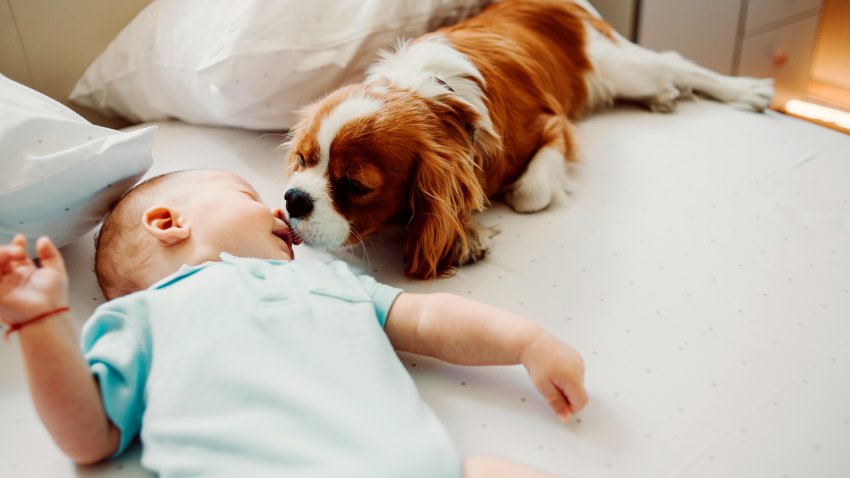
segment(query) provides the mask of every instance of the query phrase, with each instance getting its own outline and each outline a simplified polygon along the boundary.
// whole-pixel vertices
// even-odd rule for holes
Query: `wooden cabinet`
[[[800,15],[804,15],[808,16],[815,11],[820,9],[822,0],[749,0],[747,3],[744,31],[752,31],[753,29],[769,25],[775,22],[782,22],[793,21],[795,16]]]
[[[808,96],[817,101],[850,112],[850,27],[850,1],[844,0],[826,0],[822,11],[817,44],[812,62],[811,73],[808,83]]]
[[[812,16],[779,26],[743,39],[736,73],[740,75],[760,77],[774,77],[776,90],[773,102],[774,106],[784,105],[789,99],[803,94],[806,90],[810,67],[817,34],[818,20],[817,16]]]
[[[819,26],[823,0],[643,0],[639,11],[637,42],[656,51],[675,50],[692,60],[716,71],[727,74],[774,78],[776,82],[776,94],[773,105],[778,107],[791,98],[805,93]]]

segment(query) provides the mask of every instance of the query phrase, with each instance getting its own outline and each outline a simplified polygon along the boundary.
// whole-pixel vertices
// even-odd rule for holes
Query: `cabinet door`
[[[822,2],[821,0],[750,0],[748,4],[746,18],[745,31],[760,27],[785,18],[819,9]]]
[[[658,51],[673,50],[703,66],[725,74],[732,74],[735,49],[742,0],[642,0],[638,36],[638,42],[645,47]]]
[[[773,104],[775,106],[783,105],[787,100],[805,93],[814,44],[817,35],[818,17],[813,16],[785,26],[745,39],[741,50],[739,74],[747,76],[764,77],[773,77],[776,82],[776,93]]]

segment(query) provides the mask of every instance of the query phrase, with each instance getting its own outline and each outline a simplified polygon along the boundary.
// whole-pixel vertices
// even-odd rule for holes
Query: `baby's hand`
[[[58,250],[48,238],[42,237],[36,243],[37,252],[41,262],[41,267],[37,267],[27,254],[25,237],[17,234],[10,245],[0,245],[0,320],[10,325],[18,323],[52,310],[67,306],[68,302],[68,279],[63,260]]]
[[[560,420],[566,422],[572,414],[581,410],[586,404],[588,400],[587,394],[583,384],[584,376],[584,361],[574,348],[548,333],[542,332],[522,351],[521,362],[526,368],[535,386],[547,401]]]

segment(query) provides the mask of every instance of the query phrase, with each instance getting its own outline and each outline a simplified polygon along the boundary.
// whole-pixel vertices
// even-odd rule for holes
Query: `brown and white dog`
[[[507,0],[492,4],[476,17],[402,44],[371,67],[364,82],[344,87],[308,107],[293,132],[288,152],[289,182],[285,195],[286,214],[293,231],[308,244],[323,249],[352,244],[389,225],[407,226],[404,253],[406,274],[416,278],[433,278],[450,272],[454,266],[483,258],[491,244],[491,231],[478,225],[471,215],[488,205],[488,198],[500,194],[516,212],[534,212],[563,201],[570,189],[568,166],[577,156],[570,121],[595,108],[621,98],[645,102],[652,111],[673,112],[677,98],[696,92],[743,109],[761,111],[769,105],[773,90],[771,80],[727,77],[697,66],[674,53],[658,53],[639,47],[615,33],[585,0]]]

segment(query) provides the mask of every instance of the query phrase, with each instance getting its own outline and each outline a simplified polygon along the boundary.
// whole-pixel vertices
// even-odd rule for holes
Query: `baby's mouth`
[[[275,213],[276,223],[272,233],[286,244],[291,254],[292,252],[292,246],[303,243],[301,237],[293,230],[282,211],[278,209]]]
[[[294,229],[288,221],[288,220],[284,218],[283,221],[286,223],[289,240],[292,245],[297,245],[302,244],[303,240],[298,231]]]
[[[287,246],[287,247],[291,249],[293,242],[291,234],[287,231],[288,232],[273,232],[274,235],[284,242]]]
[[[298,245],[302,243],[302,239],[293,231],[291,229],[284,232],[274,232],[274,235],[285,242],[290,249],[294,245]]]

